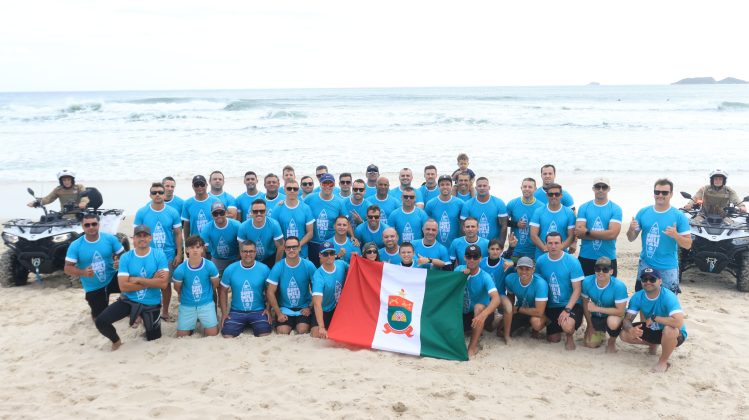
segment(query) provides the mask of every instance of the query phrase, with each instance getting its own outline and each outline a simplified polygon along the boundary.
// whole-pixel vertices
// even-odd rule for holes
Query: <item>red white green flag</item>
[[[352,255],[351,266],[327,335],[333,340],[358,346],[415,355],[454,360],[469,360],[463,332],[462,313],[466,275],[452,272],[407,267],[369,260]]]

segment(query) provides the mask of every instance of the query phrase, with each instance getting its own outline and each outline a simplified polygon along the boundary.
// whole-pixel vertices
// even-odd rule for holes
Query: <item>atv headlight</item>
[[[52,242],[57,243],[61,243],[66,241],[70,239],[72,235],[70,234],[72,233],[66,233],[64,234],[56,235],[52,237]]]
[[[14,244],[18,242],[19,238],[18,236],[8,233],[3,233],[2,236],[4,241],[5,241],[11,244]]]
[[[732,240],[732,244],[736,246],[746,245],[749,244],[749,237],[745,237],[741,238],[736,238]]]

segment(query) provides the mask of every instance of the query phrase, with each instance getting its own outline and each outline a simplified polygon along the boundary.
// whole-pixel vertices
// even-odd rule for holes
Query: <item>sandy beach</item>
[[[484,333],[479,356],[468,362],[454,362],[349,348],[305,335],[256,338],[246,333],[235,339],[191,337],[177,340],[174,323],[162,323],[164,337],[153,342],[145,342],[141,330],[129,329],[125,320],[115,324],[125,343],[118,352],[110,352],[110,343],[93,327],[82,288],[74,287],[64,274],[46,277],[40,285],[31,278],[28,287],[0,287],[0,315],[5,323],[0,342],[0,418],[108,418],[112,417],[247,418],[467,418],[603,418],[745,418],[749,413],[749,368],[746,364],[748,333],[744,324],[749,318],[749,294],[738,293],[730,275],[706,276],[692,272],[685,276],[680,299],[687,314],[688,341],[672,355],[672,367],[664,376],[648,373],[657,358],[646,354],[646,349],[619,342],[617,355],[582,347],[582,327],[577,335],[578,350],[567,353],[562,345],[520,337],[509,348],[494,335]],[[639,240],[630,244],[623,233],[618,240],[620,277],[634,291],[634,269],[640,247]],[[120,229],[129,232],[131,218]]]

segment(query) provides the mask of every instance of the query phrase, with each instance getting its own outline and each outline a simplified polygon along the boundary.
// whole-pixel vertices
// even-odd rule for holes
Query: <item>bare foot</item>
[[[613,353],[617,353],[617,351],[615,343],[614,343],[607,345],[605,352],[613,354]]]
[[[506,345],[509,346],[511,345],[513,341],[511,337],[509,335],[505,335],[503,338]]]
[[[666,362],[658,362],[651,370],[651,372],[656,373],[665,373],[670,367],[670,363]]]
[[[112,343],[111,351],[115,351],[119,348],[120,348],[122,344],[121,340],[117,340],[119,341]]]
[[[468,349],[468,353],[469,357],[471,357],[475,356],[478,352],[478,346],[469,346]]]
[[[532,330],[531,333],[531,338],[536,339],[540,339],[542,338],[539,331]]]
[[[650,345],[649,347],[648,354],[652,355],[656,355],[657,353],[657,349],[658,345]]]
[[[566,340],[565,346],[566,350],[571,351],[576,349],[576,344],[575,346],[574,340],[572,336],[568,336]]]
[[[131,328],[137,329],[143,322],[142,317],[138,316],[131,326]]]

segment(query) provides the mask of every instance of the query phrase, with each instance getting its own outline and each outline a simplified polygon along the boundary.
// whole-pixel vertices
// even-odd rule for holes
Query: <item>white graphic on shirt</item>
[[[646,254],[648,258],[652,258],[656,251],[659,245],[660,239],[660,230],[657,222],[652,226],[647,235],[645,242],[646,250]]]
[[[551,295],[551,301],[555,303],[560,303],[561,291],[557,276],[555,272],[553,272],[549,280],[549,288]]]
[[[223,236],[219,238],[219,239],[216,247],[217,257],[224,258],[228,258],[230,253],[230,247],[225,240]]]
[[[157,221],[154,227],[152,235],[152,241],[156,248],[163,250],[165,246],[166,242],[166,233],[160,221]]]
[[[439,224],[440,242],[445,243],[448,239],[450,233],[451,227],[451,223],[446,211],[443,211]]]
[[[144,297],[145,299],[146,289],[141,289],[136,292],[136,296],[137,300],[142,300]],[[140,273],[140,277],[144,278],[148,278],[147,273],[144,266],[143,268],[142,266]]]
[[[295,237],[299,237],[299,231],[295,222],[292,218],[288,224],[286,237],[294,236]]]
[[[292,276],[288,284],[286,292],[289,303],[292,307],[297,307],[299,304],[301,296],[301,291],[297,283],[296,279]]]
[[[471,308],[470,301],[470,295],[468,285],[467,283],[466,286],[464,290],[463,311],[465,313],[469,313]]]
[[[91,267],[94,273],[94,277],[101,283],[106,282],[106,264],[104,260],[97,250],[95,251],[92,257]]]
[[[196,225],[198,232],[195,232],[195,234],[199,234],[202,230],[204,226],[206,226],[209,221],[208,220],[203,210],[201,208],[198,213],[197,218]]]
[[[256,244],[256,259],[262,261],[265,257],[265,249],[263,245],[261,240],[258,240]]]
[[[597,217],[591,229],[591,231],[601,231],[605,230],[601,221],[600,217]],[[594,251],[599,251],[602,245],[603,241],[599,239],[593,241],[593,247]]]
[[[413,242],[414,238],[414,233],[410,223],[407,222],[404,227],[402,234],[402,242]]]
[[[489,232],[490,228],[488,220],[484,212],[481,216],[479,219],[478,230],[478,236],[485,238],[489,238]]]
[[[196,275],[193,280],[193,285],[192,283],[191,291],[193,296],[193,300],[197,302],[202,297],[203,289],[199,276]]]
[[[245,280],[242,287],[240,294],[240,299],[243,306],[243,310],[247,311],[251,308],[254,301],[254,293],[248,280]]]
[[[526,242],[529,236],[529,231],[528,218],[526,214],[525,214],[520,218],[519,222],[524,222],[526,227],[524,228],[518,228],[518,241],[519,245],[523,245],[527,243]]]
[[[324,208],[319,214],[316,223],[317,223],[318,237],[321,239],[326,239],[328,231],[329,226],[329,222],[327,214]]]
[[[557,232],[558,232],[558,230],[557,225],[555,221],[552,221],[549,225],[549,226],[546,233]]]
[[[342,285],[341,282],[337,281],[335,283],[335,290],[334,294],[335,298],[335,301],[338,302],[341,294],[342,289]]]

